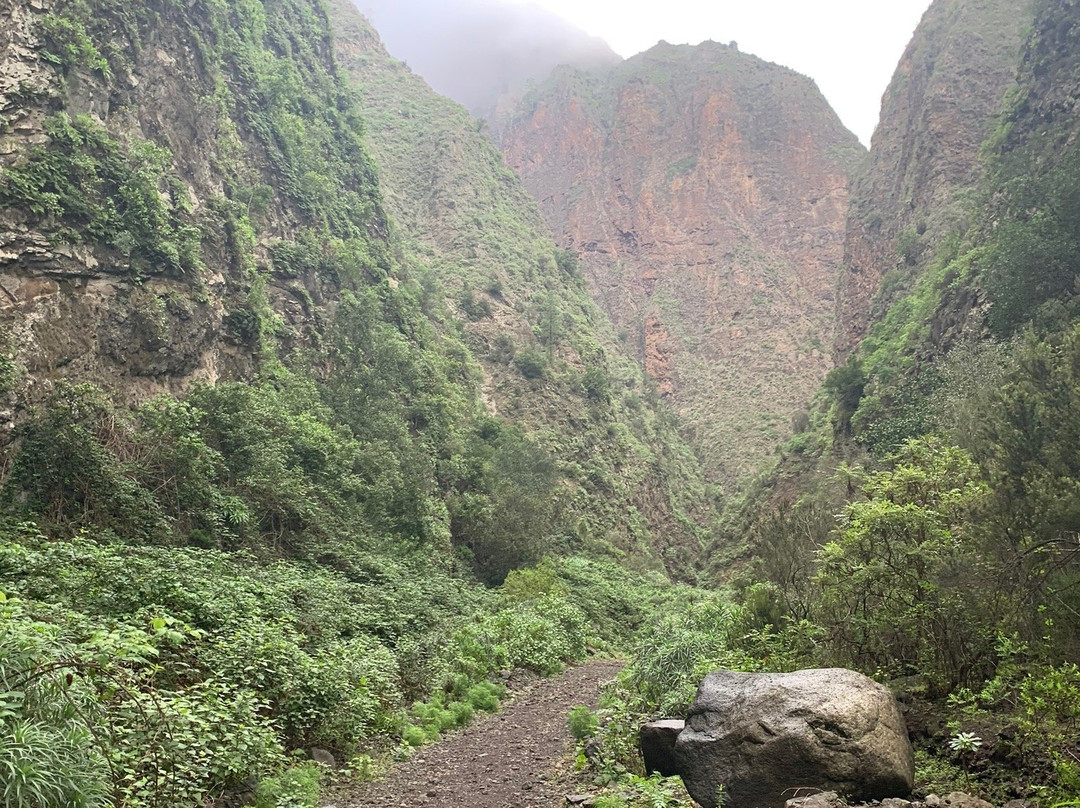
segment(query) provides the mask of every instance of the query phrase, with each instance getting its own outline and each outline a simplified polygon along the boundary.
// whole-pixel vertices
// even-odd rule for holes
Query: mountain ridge
[[[593,293],[616,322],[664,396],[670,397],[696,447],[705,447],[709,472],[728,484],[754,471],[828,370],[835,277],[839,267],[848,175],[864,152],[808,78],[721,44],[707,43],[694,47],[662,44],[603,73],[562,69],[529,96],[502,136],[502,149],[536,197],[563,246],[582,251]]]

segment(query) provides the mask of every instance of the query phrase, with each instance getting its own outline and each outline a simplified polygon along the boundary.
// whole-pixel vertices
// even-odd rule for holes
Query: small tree
[[[867,670],[880,670],[893,675],[922,672],[946,687],[962,682],[992,657],[996,608],[987,601],[995,596],[991,576],[975,537],[963,527],[987,492],[968,453],[933,439],[910,441],[894,459],[894,468],[865,476],[861,489],[867,499],[849,504],[842,515],[840,532],[818,552],[818,583],[822,592],[822,622],[829,632],[830,643],[843,659]]]

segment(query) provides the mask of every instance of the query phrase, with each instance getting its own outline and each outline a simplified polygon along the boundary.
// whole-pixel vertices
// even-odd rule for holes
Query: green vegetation
[[[402,272],[423,282],[432,295],[449,297],[461,319],[442,318],[430,307],[445,333],[455,332],[476,359],[484,377],[484,394],[495,409],[537,440],[553,460],[559,486],[552,491],[556,509],[563,518],[562,546],[619,561],[635,568],[664,569],[680,579],[693,579],[695,561],[714,518],[716,493],[704,483],[699,464],[635,362],[627,357],[609,322],[588,295],[576,254],[554,246],[535,201],[507,168],[499,152],[464,109],[435,93],[418,77],[381,51],[370,28],[346,7],[331,6],[335,27],[348,48],[341,64],[355,84],[388,209],[400,229]],[[526,549],[531,541],[519,531],[514,543]]]
[[[823,664],[851,665],[934,701],[949,725],[920,756],[921,777],[1006,797],[1021,779],[1039,783],[1046,803],[1075,801],[1080,780],[1075,741],[1080,713],[1080,571],[1075,537],[1080,530],[1080,328],[1074,320],[1077,161],[1022,142],[1024,105],[1014,100],[983,200],[991,212],[934,256],[847,364],[835,369],[786,450],[803,465],[835,463],[835,480],[741,523],[755,556],[723,593],[673,585],[664,572],[694,579],[714,499],[668,414],[588,299],[575,256],[550,244],[534,207],[466,116],[402,79],[403,67],[368,51],[339,67],[324,6],[303,0],[208,2],[199,17],[180,5],[68,0],[40,18],[43,60],[56,75],[43,141],[0,169],[0,207],[53,241],[91,248],[126,270],[123,283],[150,285],[164,276],[195,298],[220,285],[225,352],[254,368],[245,381],[186,384],[130,407],[131,392],[60,380],[24,401],[0,465],[0,779],[8,806],[196,807],[232,797],[254,776],[256,806],[315,806],[321,770],[301,759],[314,747],[329,749],[359,776],[500,705],[500,671],[521,668],[550,675],[594,652],[635,651],[595,714],[579,707],[568,720],[606,805],[669,805],[685,799],[673,783],[644,777],[634,743],[641,719],[683,711],[708,669],[780,670]],[[178,140],[169,147],[61,108],[74,76],[114,89],[132,77],[148,32],[172,31],[191,45],[196,117],[218,134],[202,156]],[[0,390],[20,394],[26,355],[4,334]],[[996,343],[949,337],[985,298]],[[174,300],[152,289],[137,298],[145,320],[164,332]],[[379,186],[358,109],[367,109],[386,185]],[[925,260],[918,227],[900,241],[902,259]],[[986,762],[996,742],[1012,769]],[[649,76],[667,81],[668,68],[658,56]],[[111,121],[138,117],[122,104]]]
[[[505,689],[487,679],[498,670],[520,667],[548,674],[584,657],[590,626],[612,638],[628,636],[627,615],[638,620],[669,589],[662,580],[628,579],[625,570],[572,558],[515,573],[501,590],[486,591],[465,577],[431,567],[427,555],[336,547],[334,564],[299,559],[258,563],[250,554],[186,547],[152,547],[120,543],[107,531],[85,530],[64,540],[49,538],[28,522],[8,522],[0,546],[0,578],[4,583],[0,628],[4,694],[0,759],[32,761],[21,788],[31,806],[36,794],[69,794],[70,805],[196,805],[211,795],[236,788],[251,774],[262,776],[258,800],[309,799],[318,777],[312,767],[284,768],[290,751],[317,746],[332,749],[346,760],[416,746],[468,721],[477,710],[495,710]],[[577,603],[590,605],[589,618]]]
[[[423,245],[391,233],[353,91],[338,67],[325,8],[307,1],[206,3],[197,15],[182,5],[66,0],[40,18],[41,56],[55,85],[42,94],[47,138],[0,167],[0,210],[40,232],[58,250],[71,243],[113,268],[154,338],[167,335],[190,297],[221,313],[221,347],[244,378],[205,384],[152,377],[183,394],[132,395],[125,378],[106,389],[75,379],[33,389],[0,464],[0,784],[10,806],[196,806],[231,798],[251,785],[258,806],[311,806],[317,802],[320,768],[296,761],[313,747],[328,749],[358,775],[500,704],[499,671],[520,668],[551,675],[596,649],[622,648],[672,589],[661,573],[632,573],[611,559],[687,573],[711,507],[689,451],[666,444],[674,423],[643,403],[622,404],[641,380],[626,361],[607,358],[574,255],[554,248],[525,196],[488,145],[477,158],[494,205],[461,206],[475,217],[461,246],[487,258],[448,295],[448,264],[420,259]],[[65,110],[87,81],[115,104],[107,121]],[[669,546],[657,548],[643,513],[655,489],[669,502]],[[479,395],[490,367],[486,339],[505,353],[497,386],[501,417],[492,416]],[[20,394],[25,355],[4,334],[3,392]],[[141,117],[150,74],[184,119]],[[214,133],[196,151],[179,125]],[[109,324],[57,322],[56,329],[106,330]],[[514,328],[478,334],[514,312]],[[144,39],[176,64],[149,53]],[[452,267],[472,265],[457,252]]]
[[[594,736],[599,728],[599,724],[597,716],[585,706],[577,706],[570,711],[568,718],[568,726],[573,737],[579,741],[584,741]]]
[[[64,112],[46,119],[44,126],[49,144],[32,149],[21,164],[0,173],[0,207],[18,207],[38,217],[62,223],[57,236],[64,240],[84,238],[106,244],[129,258],[133,271],[191,273],[201,269],[199,230],[192,224],[190,207],[183,187],[171,171],[172,154],[148,141],[122,143],[86,115],[71,120]]]
[[[900,235],[900,259],[920,265],[921,272],[902,279],[886,277],[880,295],[891,303],[847,362],[834,370],[773,477],[731,509],[728,531],[748,535],[754,560],[737,578],[738,601],[767,629],[765,648],[754,650],[744,667],[766,658],[780,667],[844,664],[891,684],[919,709],[944,721],[945,729],[917,726],[927,736],[919,752],[919,777],[926,788],[969,788],[998,803],[1025,793],[1048,805],[1072,803],[1078,794],[1075,742],[1062,740],[1075,728],[1078,588],[1076,487],[1080,474],[1080,416],[1076,411],[1080,330],[1075,318],[1077,234],[1075,119],[1036,109],[1022,89],[1007,100],[1003,130],[984,148],[987,165],[983,187],[952,238],[938,239],[932,256],[918,228]],[[1075,67],[1071,46],[1037,47],[1037,42],[1064,36],[1070,12],[1061,3],[1044,2],[1020,73],[1024,80],[1075,83]],[[704,641],[709,649],[731,649],[732,639],[720,632]],[[683,671],[703,655],[688,641]],[[761,508],[773,485],[790,493]],[[753,630],[736,634],[736,651],[753,641]]]

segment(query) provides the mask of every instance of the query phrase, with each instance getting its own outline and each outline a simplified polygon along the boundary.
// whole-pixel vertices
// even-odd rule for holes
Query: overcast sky
[[[878,118],[881,97],[904,50],[930,0],[506,0],[510,2],[534,2],[557,13],[589,33],[603,38],[620,55],[628,57],[647,49],[661,39],[675,44],[700,42],[709,39],[721,42],[737,41],[741,50],[792,68],[813,78],[846,125],[868,145]]]

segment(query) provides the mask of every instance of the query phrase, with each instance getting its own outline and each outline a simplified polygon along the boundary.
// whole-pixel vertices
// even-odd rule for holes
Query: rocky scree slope
[[[439,284],[463,325],[465,340],[482,368],[481,393],[488,410],[536,433],[575,486],[569,497],[576,537],[590,552],[655,560],[662,557],[669,571],[687,573],[700,551],[702,539],[715,518],[712,495],[701,474],[698,459],[678,435],[668,410],[652,397],[640,369],[617,340],[609,319],[589,297],[576,256],[557,248],[533,198],[464,108],[434,92],[421,77],[387,54],[376,31],[343,0],[331,3],[339,64],[354,82],[386,205],[396,225],[396,241],[403,266],[426,272]]]
[[[808,78],[723,45],[677,46],[662,44],[604,73],[560,68],[543,86],[527,97],[501,141],[508,160],[537,199],[561,246],[582,252],[590,287],[665,398],[676,408],[713,477],[728,483],[756,470],[830,368],[835,282],[841,264],[850,175],[865,152]]]

